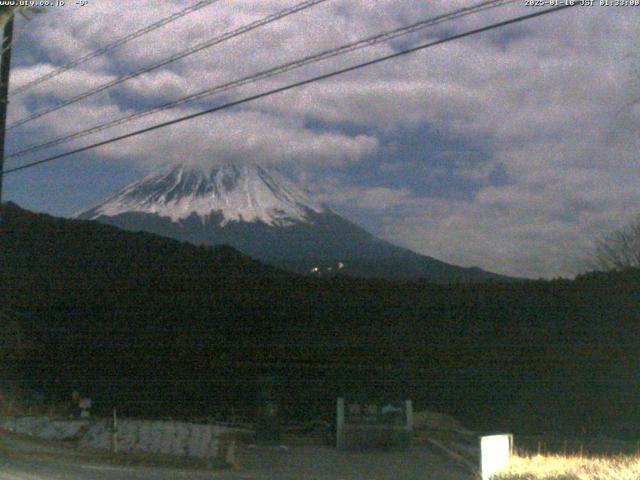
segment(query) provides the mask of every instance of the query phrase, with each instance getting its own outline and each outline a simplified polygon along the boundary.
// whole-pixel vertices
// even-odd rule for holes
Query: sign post
[[[114,453],[118,453],[118,428],[116,408],[113,409],[112,426],[112,452]]]
[[[276,390],[276,382],[274,378],[270,376],[264,376],[259,381],[256,430],[256,442],[264,444],[277,444],[280,440],[280,418],[279,408]]]

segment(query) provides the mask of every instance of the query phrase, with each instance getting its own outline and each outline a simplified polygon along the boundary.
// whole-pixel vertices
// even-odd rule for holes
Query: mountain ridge
[[[198,245],[228,244],[257,260],[300,274],[342,274],[360,277],[378,277],[396,280],[414,280],[420,278],[443,283],[454,282],[509,281],[513,278],[485,271],[477,267],[459,267],[400,247],[378,238],[311,198],[306,192],[278,172],[254,164],[240,166],[226,164],[208,171],[180,166],[168,171],[152,174],[130,185],[86,211],[77,214],[76,218],[94,220],[132,231],[146,231]]]

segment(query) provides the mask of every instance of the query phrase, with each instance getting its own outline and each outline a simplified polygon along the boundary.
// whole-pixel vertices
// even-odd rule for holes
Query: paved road
[[[342,452],[330,447],[308,446],[299,446],[289,450],[259,449],[247,449],[240,452],[239,456],[242,478],[256,480],[471,480],[474,476],[435,453],[427,447],[417,446],[404,450],[353,452]]]
[[[210,472],[198,472],[194,471],[152,467],[133,467],[95,464],[65,460],[16,457],[8,458],[3,455],[0,465],[0,479],[5,480],[100,480],[104,479],[123,480],[143,480],[204,479],[210,480],[218,478]]]
[[[93,457],[41,442],[33,443],[22,438],[14,442],[0,435],[0,480],[152,480],[197,479],[218,480],[454,480],[470,480],[472,476],[425,447],[413,447],[405,451],[339,452],[332,448],[319,446],[299,446],[290,448],[246,447],[240,448],[237,455],[239,466],[232,470],[199,470],[163,467],[108,465],[100,456]]]

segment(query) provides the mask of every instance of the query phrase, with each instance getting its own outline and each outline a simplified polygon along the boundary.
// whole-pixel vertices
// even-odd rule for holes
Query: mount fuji
[[[409,280],[421,278],[436,282],[470,282],[510,279],[480,269],[455,266],[411,251],[377,238],[314,200],[300,188],[275,170],[255,165],[224,164],[207,170],[184,165],[154,173],[130,185],[91,208],[76,215],[78,219],[94,220],[130,231],[145,231],[199,245],[227,244],[256,259],[296,273],[325,275],[344,274],[354,276]]]

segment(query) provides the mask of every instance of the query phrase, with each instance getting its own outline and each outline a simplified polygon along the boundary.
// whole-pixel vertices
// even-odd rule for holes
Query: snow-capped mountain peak
[[[248,164],[226,164],[207,169],[181,166],[152,174],[132,184],[90,209],[75,216],[81,219],[98,221],[121,229],[137,232],[143,231],[199,245],[228,245],[247,255],[276,267],[307,275],[341,275],[410,280],[426,278],[436,282],[465,281],[481,281],[502,277],[476,268],[457,267],[394,245],[376,237],[312,199],[301,189],[275,170]]]
[[[128,186],[99,204],[75,216],[87,219],[95,219],[99,217],[111,217],[130,212],[148,213],[170,218],[174,223],[195,214],[205,220],[214,215],[222,214],[221,226],[234,222],[261,222],[271,226],[285,226],[300,222],[309,222],[310,214],[327,212],[326,208],[314,201],[301,189],[277,171],[256,165],[238,165],[229,163],[208,170],[184,165],[154,173]]]

